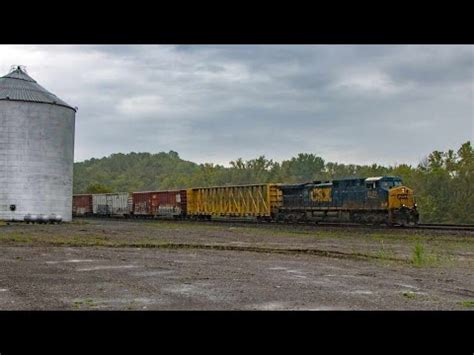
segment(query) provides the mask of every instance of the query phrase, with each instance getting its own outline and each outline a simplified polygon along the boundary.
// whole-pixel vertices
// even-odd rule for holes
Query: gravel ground
[[[474,309],[474,234],[470,232],[405,231],[325,228],[290,226],[254,226],[160,221],[130,222],[107,220],[78,220],[72,223],[59,225],[36,225],[14,224],[0,227],[0,310],[87,310],[91,309],[106,310],[232,310],[424,310]]]

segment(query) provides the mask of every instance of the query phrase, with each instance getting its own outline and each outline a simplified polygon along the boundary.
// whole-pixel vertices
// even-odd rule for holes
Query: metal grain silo
[[[61,215],[64,221],[70,221],[72,217],[72,189],[75,121],[76,109],[42,87],[28,75],[23,67],[15,66],[10,73],[0,78],[0,219],[9,220],[23,220],[26,215]]]

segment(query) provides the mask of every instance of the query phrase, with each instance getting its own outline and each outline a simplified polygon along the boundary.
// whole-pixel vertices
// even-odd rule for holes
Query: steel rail
[[[193,223],[193,222],[206,224],[221,223],[238,223],[260,225],[295,225],[321,227],[337,227],[388,229],[399,229],[414,230],[418,229],[431,230],[460,231],[474,231],[474,225],[466,224],[427,224],[405,225],[406,226],[398,225],[370,224],[331,222],[295,222],[259,221],[254,219],[236,218],[221,218],[209,220],[187,219],[154,218],[132,218],[121,216],[112,216],[108,217],[98,216],[89,216],[85,217],[81,216],[75,216],[74,218],[112,219],[132,222],[149,221],[175,221],[187,223]]]

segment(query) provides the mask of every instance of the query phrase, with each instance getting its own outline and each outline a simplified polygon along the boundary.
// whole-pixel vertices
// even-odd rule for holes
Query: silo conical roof
[[[0,100],[22,101],[29,102],[44,103],[67,107],[76,111],[76,109],[65,102],[52,93],[48,91],[40,85],[23,70],[20,66],[16,66],[10,73],[0,78]]]

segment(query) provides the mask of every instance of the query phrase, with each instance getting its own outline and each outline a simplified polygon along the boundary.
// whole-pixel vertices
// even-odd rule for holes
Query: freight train
[[[165,218],[210,220],[214,217],[252,217],[261,221],[292,222],[344,222],[366,224],[406,225],[418,223],[419,216],[413,190],[403,185],[400,177],[388,176],[340,179],[329,181],[317,181],[299,184],[274,184],[270,183],[245,185],[192,188],[184,190],[137,192],[129,193],[84,194],[73,196],[73,216],[93,216],[110,217],[117,216],[129,218]]]

